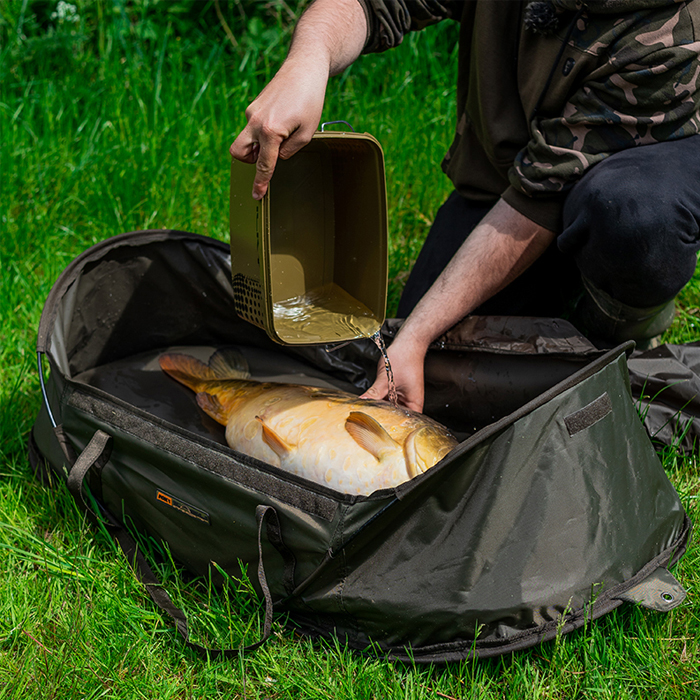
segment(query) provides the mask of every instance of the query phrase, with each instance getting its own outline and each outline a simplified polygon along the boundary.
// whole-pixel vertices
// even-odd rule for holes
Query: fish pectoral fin
[[[271,428],[267,425],[261,417],[256,416],[256,420],[261,424],[262,430],[262,439],[275,453],[281,460],[288,456],[294,447],[288,443],[282,438]]]
[[[217,397],[217,396],[204,392],[200,392],[196,394],[196,400],[199,407],[212,418],[222,425],[227,425],[228,419],[228,413]]]
[[[410,433],[406,438],[404,442],[404,452],[406,468],[408,476],[411,479],[427,470],[427,467],[424,459],[422,459],[419,448],[419,434],[426,428],[417,428]]]
[[[380,423],[365,413],[352,411],[346,420],[345,427],[347,431],[360,447],[369,452],[379,461],[390,451],[396,450],[399,446],[398,444],[381,425]]]

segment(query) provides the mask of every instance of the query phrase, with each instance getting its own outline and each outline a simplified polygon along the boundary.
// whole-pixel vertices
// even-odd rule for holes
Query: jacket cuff
[[[562,229],[562,213],[565,195],[557,197],[535,198],[526,195],[516,189],[511,184],[503,193],[501,197],[505,202],[527,218],[539,225],[558,234]]]
[[[362,53],[367,53],[371,52],[370,43],[371,38],[375,35],[376,29],[376,20],[368,5],[369,0],[356,0],[361,6],[365,15],[367,30],[363,49]],[[376,51],[375,47],[374,51]]]

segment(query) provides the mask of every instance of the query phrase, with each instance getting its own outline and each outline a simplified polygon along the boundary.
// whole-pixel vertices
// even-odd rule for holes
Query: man
[[[673,298],[692,276],[700,243],[700,0],[591,0],[585,5],[574,0],[522,3],[515,0],[316,0],[299,21],[288,57],[276,76],[247,110],[248,124],[230,148],[233,157],[258,164],[252,196],[262,198],[278,158],[288,158],[310,139],[320,119],[327,78],[348,66],[362,51],[380,51],[398,44],[406,32],[448,17],[461,21],[457,135],[442,165],[456,189],[438,213],[402,298],[399,314],[411,312],[389,351],[401,403],[414,410],[423,409],[423,360],[431,342],[471,311],[558,315],[579,280],[585,292],[575,312],[588,333],[612,344],[628,338],[644,341],[665,329],[673,315]],[[382,371],[365,396],[384,399],[388,388]]]

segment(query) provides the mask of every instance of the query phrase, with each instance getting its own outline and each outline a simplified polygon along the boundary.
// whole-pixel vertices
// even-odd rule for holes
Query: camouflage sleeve
[[[368,31],[364,53],[380,52],[399,45],[406,33],[418,30],[447,18],[459,19],[464,0],[358,0],[363,8],[367,19]]]
[[[613,153],[627,148],[690,136],[700,132],[700,45],[685,3],[662,15],[653,12],[654,21],[636,20],[634,33],[608,45],[607,58],[593,71],[569,99],[559,116],[534,117],[530,125],[531,141],[518,155],[508,175],[514,189],[530,197],[545,196],[567,191],[591,167]]]

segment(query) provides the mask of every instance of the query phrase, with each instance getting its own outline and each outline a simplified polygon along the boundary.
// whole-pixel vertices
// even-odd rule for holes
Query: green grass
[[[227,239],[229,144],[244,122],[244,109],[280,62],[291,24],[279,2],[269,11],[248,9],[245,34],[237,3],[221,3],[240,45],[234,49],[212,16],[213,3],[132,3],[132,16],[124,15],[125,1],[78,3],[79,23],[46,25],[54,3],[0,0],[0,541],[0,699],[9,698],[585,698],[687,698],[698,697],[700,550],[694,543],[675,571],[689,591],[687,603],[665,616],[626,606],[569,636],[513,656],[434,669],[395,665],[353,653],[338,645],[298,637],[277,620],[272,640],[255,654],[236,661],[206,661],[183,647],[168,621],[159,614],[108,537],[85,523],[64,489],[46,490],[31,476],[24,445],[41,399],[34,359],[35,335],[43,303],[54,280],[71,259],[95,242],[124,231],[145,228],[179,228]],[[452,136],[454,119],[455,27],[445,25],[417,35],[389,55],[366,57],[331,83],[324,119],[345,119],[380,138],[386,154],[391,233],[390,314],[394,311],[405,270],[410,268],[436,209],[451,188],[438,167]],[[214,590],[206,580],[186,578],[168,559],[159,569],[169,590],[195,620],[195,638],[229,646],[256,639],[262,619],[245,580]],[[663,462],[692,519],[700,520],[698,462],[666,449]],[[681,296],[678,319],[666,338],[678,342],[696,339],[700,283],[697,276]]]

